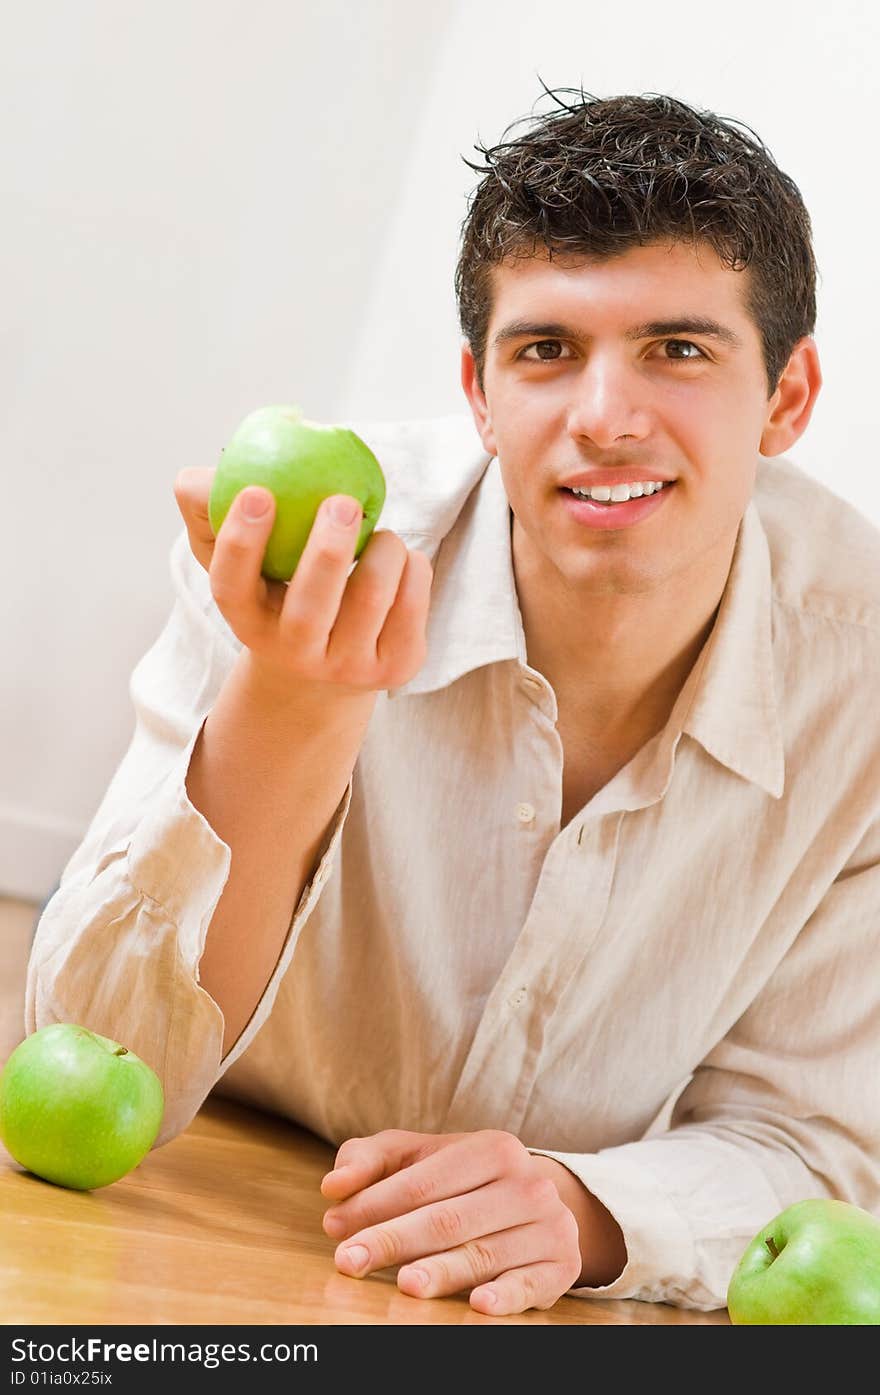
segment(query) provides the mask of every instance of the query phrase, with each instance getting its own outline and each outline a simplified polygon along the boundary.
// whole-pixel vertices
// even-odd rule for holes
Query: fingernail
[[[242,515],[249,520],[256,520],[265,516],[270,506],[270,498],[267,492],[261,489],[247,489],[241,494],[240,507]]]
[[[327,511],[331,519],[338,524],[347,526],[353,523],[360,513],[360,504],[355,500],[347,496],[334,496],[327,502]]]
[[[343,1261],[356,1273],[365,1267],[369,1259],[369,1252],[364,1246],[356,1245],[340,1251],[339,1259]]]

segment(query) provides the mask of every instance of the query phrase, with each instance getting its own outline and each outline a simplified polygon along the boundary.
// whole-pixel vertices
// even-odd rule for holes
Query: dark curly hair
[[[580,89],[548,89],[539,76],[543,89],[562,109],[545,114],[527,134],[489,148],[475,144],[489,164],[464,163],[486,176],[469,197],[454,280],[460,327],[473,352],[480,389],[484,390],[485,357],[492,306],[491,268],[501,262],[535,255],[540,243],[548,255],[605,260],[636,246],[657,241],[707,242],[731,270],[750,268],[743,305],[760,332],[769,396],[773,395],[796,341],[815,330],[817,270],[811,240],[811,222],[799,190],[752,129],[660,93],[599,98]],[[576,93],[582,100],[569,106],[555,93]]]

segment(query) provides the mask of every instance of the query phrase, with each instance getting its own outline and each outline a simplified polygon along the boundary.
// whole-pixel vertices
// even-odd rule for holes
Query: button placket
[[[555,724],[557,717],[556,699],[553,690],[542,677],[536,674],[524,672],[521,679],[523,688],[528,694],[530,699],[537,708]]]
[[[524,826],[534,823],[536,815],[535,806],[527,801],[523,800],[516,804],[514,812],[517,820]],[[523,686],[531,692],[540,691],[544,685],[538,677],[525,673],[522,678]],[[538,702],[539,711],[543,712],[543,706]]]
[[[537,957],[530,933],[531,918],[540,912],[547,881],[560,884],[559,874],[566,857],[563,840],[556,840],[547,855],[529,915],[512,954],[490,997],[461,1073],[443,1124],[451,1132],[473,1127],[473,1118],[483,1118],[486,1127],[516,1129],[524,1116],[533,1087],[543,1033],[542,1012],[546,1018],[561,990],[578,972],[591,951],[605,921],[617,859],[617,846],[625,810],[582,826],[598,860],[587,897],[573,885],[566,904],[558,904],[552,916],[559,933],[551,937],[541,935],[545,953]],[[568,877],[563,874],[560,885],[567,885]]]

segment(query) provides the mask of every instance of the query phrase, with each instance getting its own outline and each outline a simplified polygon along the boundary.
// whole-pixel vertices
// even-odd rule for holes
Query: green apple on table
[[[744,1251],[732,1275],[727,1292],[727,1307],[732,1324],[742,1325],[880,1325],[880,1221],[869,1212],[851,1203],[825,1198],[810,1198],[790,1205],[760,1230]]]
[[[164,1097],[161,1082],[149,1065],[121,1044],[75,1023],[54,1023],[29,1034],[11,1053],[0,1075],[0,1137],[13,1158],[27,1170],[51,1182],[73,1189],[89,1190],[113,1183],[140,1163],[155,1141],[163,1117]]]
[[[247,486],[262,486],[273,494],[276,504],[275,517],[263,559],[262,574],[277,581],[288,581],[296,568],[322,500],[333,494],[346,494],[358,499],[362,508],[362,520],[354,555],[357,559],[369,539],[384,505],[386,486],[380,463],[364,441],[351,429],[305,420],[298,406],[284,405],[262,407],[245,416],[223,450],[212,484],[208,508],[210,524],[216,536],[237,494]]]

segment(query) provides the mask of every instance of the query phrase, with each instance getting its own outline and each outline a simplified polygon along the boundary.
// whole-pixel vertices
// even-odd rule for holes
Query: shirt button
[[[535,809],[530,803],[521,803],[516,806],[516,815],[519,820],[524,823],[529,823],[533,821],[535,816]]]
[[[508,1003],[511,1008],[516,1008],[523,1002],[527,995],[527,987],[520,987],[508,998]]]

